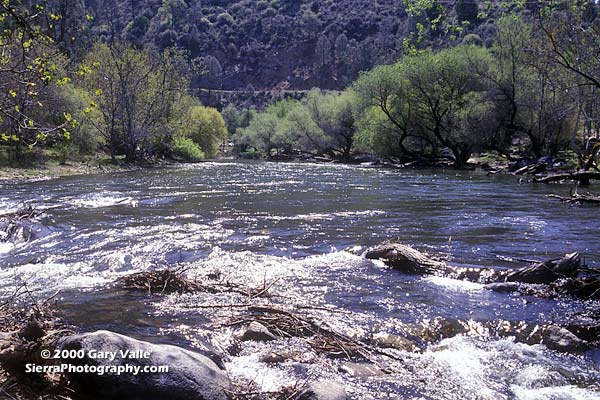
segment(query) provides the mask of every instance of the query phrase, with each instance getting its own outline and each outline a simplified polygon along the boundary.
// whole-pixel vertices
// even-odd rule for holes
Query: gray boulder
[[[420,350],[418,346],[414,342],[407,338],[392,334],[386,333],[379,333],[374,335],[373,342],[377,345],[384,348],[392,348],[409,352],[414,352]]]
[[[353,377],[365,378],[384,375],[384,372],[380,369],[374,364],[369,363],[349,362],[345,362],[338,367],[338,371]]]
[[[153,344],[108,331],[95,331],[97,332],[68,336],[59,343],[60,350],[80,350],[79,354],[84,354],[83,358],[61,359],[62,362],[82,367],[86,366],[96,368],[95,372],[85,372],[75,371],[67,372],[66,375],[79,398],[89,398],[105,400],[121,399],[136,400],[227,400],[224,389],[229,388],[230,384],[228,377],[212,360],[203,355],[174,346]],[[133,372],[131,368],[142,367],[168,366],[168,372]],[[129,366],[130,370],[117,374],[113,369]],[[102,375],[99,369],[104,369]]]

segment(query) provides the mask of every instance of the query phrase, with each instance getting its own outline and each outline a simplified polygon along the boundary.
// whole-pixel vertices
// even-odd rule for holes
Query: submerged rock
[[[335,381],[329,380],[325,381],[322,381],[311,383],[308,389],[307,389],[299,395],[298,400],[346,400],[348,397],[344,388],[341,384]]]
[[[244,333],[241,338],[242,341],[247,341],[251,340],[256,341],[268,341],[275,340],[278,338],[273,334],[263,325],[258,322],[254,321],[250,323],[247,329]]]
[[[128,371],[120,374],[108,373],[67,373],[67,377],[78,395],[105,400],[119,399],[138,400],[159,400],[163,399],[178,400],[196,399],[201,400],[223,400],[228,399],[224,390],[230,386],[229,378],[215,363],[206,356],[171,345],[158,345],[138,340],[108,331],[95,331],[97,332],[68,336],[60,342],[60,350],[83,350],[84,357],[69,360],[70,364],[82,366],[86,365],[104,368],[119,366],[145,367],[168,366],[168,372],[145,373],[140,371],[136,374]],[[127,356],[133,354],[138,355],[132,359]]]
[[[404,337],[392,334],[386,333],[379,333],[373,336],[373,342],[377,345],[384,348],[392,348],[409,352],[414,352],[420,350],[418,346],[412,341]]]
[[[499,282],[495,283],[487,284],[483,288],[497,292],[502,292],[506,293],[518,291],[520,288],[520,284],[517,282]]]
[[[566,352],[574,352],[585,351],[589,346],[587,342],[579,338],[567,329],[554,325],[550,325],[545,328],[542,336],[543,342],[549,349]]]

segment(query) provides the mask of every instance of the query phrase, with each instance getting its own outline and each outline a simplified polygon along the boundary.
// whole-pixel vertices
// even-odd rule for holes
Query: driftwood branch
[[[600,180],[600,172],[588,171],[579,171],[579,172],[560,174],[550,175],[543,177],[534,177],[533,180],[534,183],[549,183],[568,180],[575,181],[579,182],[580,185],[589,185],[591,180]]]
[[[389,266],[405,273],[446,276],[451,278],[485,283],[502,282],[517,282],[547,284],[562,278],[572,277],[576,275],[580,266],[580,257],[578,253],[568,254],[559,259],[536,263],[520,269],[499,270],[490,268],[466,268],[452,266],[443,261],[437,260],[409,246],[397,243],[389,243],[371,249],[364,255],[369,259],[379,259]]]
[[[600,196],[596,195],[592,195],[591,193],[582,194],[576,193],[572,193],[570,197],[565,197],[551,194],[546,197],[559,199],[560,201],[568,203],[591,204],[600,204]]]

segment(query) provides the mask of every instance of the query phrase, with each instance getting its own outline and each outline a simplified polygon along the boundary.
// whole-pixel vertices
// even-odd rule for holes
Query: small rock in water
[[[214,400],[227,400],[224,388],[229,387],[230,382],[224,371],[206,356],[174,346],[153,344],[108,331],[97,331],[95,332],[69,336],[60,341],[60,350],[69,350],[80,351],[85,355],[81,358],[70,359],[68,363],[82,367],[86,365],[104,369],[105,374],[69,372],[67,376],[79,397],[107,400],[127,399],[134,400],[187,400],[191,399]],[[140,370],[145,367],[157,367],[168,366],[168,372],[145,373]],[[126,371],[119,374],[111,373],[111,369],[118,368],[139,369],[137,373]]]
[[[260,361],[265,363],[272,364],[284,362],[286,359],[285,355],[273,352],[270,352],[260,358]]]
[[[302,392],[298,398],[298,400],[347,400],[348,397],[344,388],[340,383],[330,380],[325,381],[321,381],[310,384],[309,388]]]
[[[418,346],[412,341],[404,337],[396,335],[385,333],[379,333],[373,336],[374,343],[379,346],[385,348],[392,348],[409,352],[414,352],[420,350]]]
[[[275,340],[278,338],[273,334],[263,325],[258,322],[254,321],[250,323],[247,329],[244,333],[241,338],[242,341],[247,341],[251,340],[256,341],[268,341]]]
[[[584,351],[589,347],[587,342],[578,338],[578,337],[568,330],[564,328],[555,325],[551,325],[544,328],[543,338],[543,342],[549,349],[565,352],[576,351],[574,352]]]
[[[379,376],[384,375],[383,371],[373,364],[366,363],[346,362],[339,366],[338,371],[349,375],[355,377],[364,378],[374,376]]]
[[[485,285],[484,288],[490,290],[498,292],[507,292],[505,293],[517,291],[519,288],[520,284],[516,282],[499,282],[497,283],[493,283]]]

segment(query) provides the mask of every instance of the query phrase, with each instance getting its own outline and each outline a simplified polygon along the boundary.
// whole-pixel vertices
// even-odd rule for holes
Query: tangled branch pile
[[[186,270],[182,268],[176,268],[142,272],[131,274],[119,279],[118,282],[125,290],[145,291],[151,294],[193,293],[204,292],[213,294],[222,293],[236,293],[241,294],[250,298],[264,297],[268,296],[268,289],[278,281],[276,280],[259,288],[245,288],[238,284],[230,282],[222,282],[212,279],[211,275],[207,276],[202,282],[190,279],[185,274]]]
[[[325,355],[332,358],[345,358],[355,360],[371,360],[373,352],[380,352],[371,347],[347,336],[326,328],[316,321],[308,318],[301,317],[292,312],[271,307],[263,306],[249,306],[248,310],[250,314],[237,321],[236,324],[245,323],[258,322],[263,325],[271,332],[277,336],[284,338],[291,338],[295,337],[304,339],[317,353]]]
[[[48,300],[41,302],[35,302],[28,307],[18,308],[11,306],[17,301],[19,296],[28,293],[23,291],[18,291],[11,298],[0,305],[0,398],[17,398],[69,399],[70,392],[64,380],[59,376],[47,374],[27,374],[25,366],[30,363],[40,365],[46,362],[39,353],[43,349],[54,349],[59,339],[74,332],[58,317],[55,305]]]

